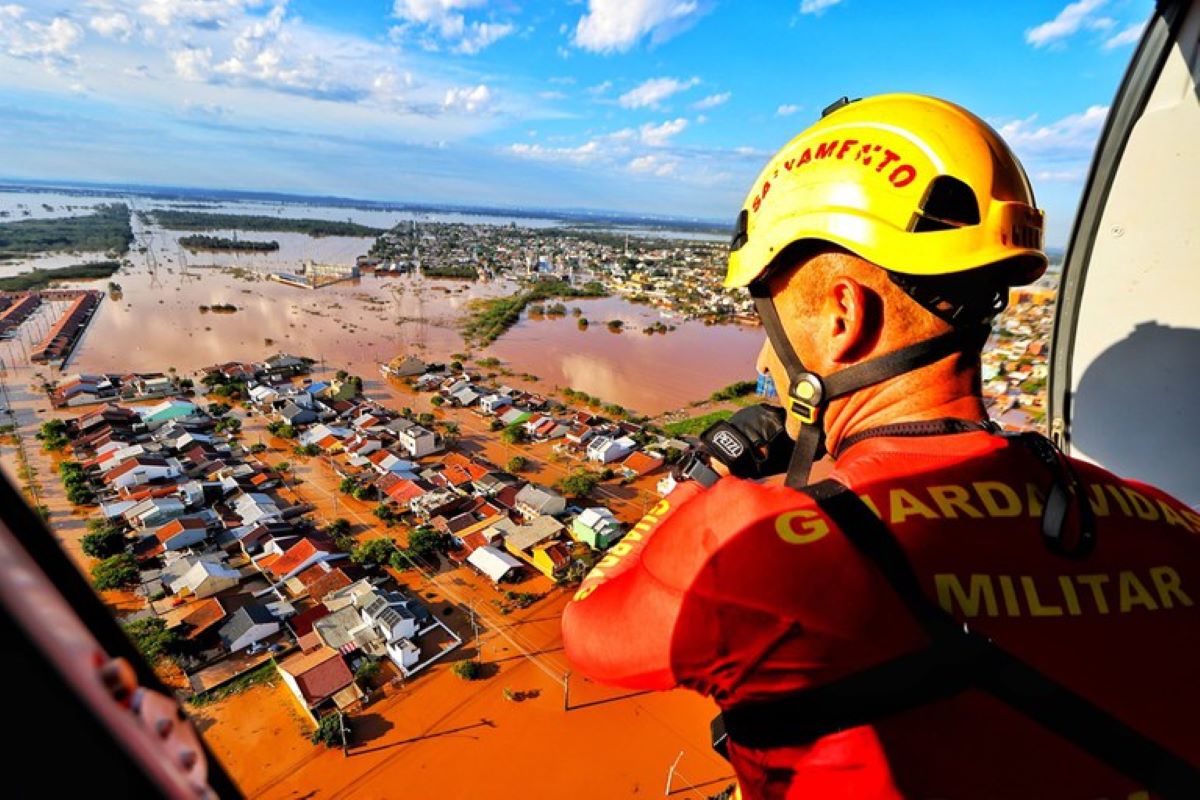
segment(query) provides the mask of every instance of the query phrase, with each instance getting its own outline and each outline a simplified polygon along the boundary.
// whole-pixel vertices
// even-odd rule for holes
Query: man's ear
[[[830,347],[829,354],[834,363],[844,364],[857,362],[867,355],[875,346],[881,332],[881,301],[876,293],[851,277],[843,276],[835,279],[831,284],[825,305]]]

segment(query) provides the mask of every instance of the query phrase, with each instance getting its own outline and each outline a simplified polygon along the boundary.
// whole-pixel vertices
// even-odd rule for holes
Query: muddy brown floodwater
[[[346,264],[370,248],[370,238],[332,237],[317,239],[298,234],[256,233],[242,237],[280,241],[280,251],[266,254],[186,254],[176,242],[180,234],[144,224],[135,215],[133,223],[138,242],[128,256],[133,265],[111,277],[122,291],[107,297],[63,372],[164,371],[174,366],[182,375],[214,363],[232,360],[259,360],[278,350],[312,357],[329,366],[376,378],[377,365],[405,352],[430,360],[445,360],[466,348],[458,329],[472,299],[510,294],[519,288],[512,281],[477,282],[371,275],[310,291],[269,280],[271,270],[294,271],[306,260]],[[754,378],[754,359],[763,337],[760,329],[673,319],[657,309],[614,297],[566,302],[569,308],[579,307],[592,324],[580,331],[575,318],[523,318],[513,329],[475,356],[495,355],[513,372],[537,375],[539,388],[570,387],[641,413],[656,414],[682,406],[736,380]],[[671,333],[647,335],[642,330],[656,321],[677,327]],[[604,323],[618,318],[626,324],[623,333],[611,333]],[[234,314],[201,310],[215,305],[234,305]],[[76,283],[102,288],[107,282]]]

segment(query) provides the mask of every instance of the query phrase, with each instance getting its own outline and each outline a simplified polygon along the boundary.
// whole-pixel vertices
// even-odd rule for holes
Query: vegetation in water
[[[126,253],[133,240],[129,209],[125,204],[116,203],[98,206],[91,214],[68,217],[22,220],[0,224],[0,257],[24,257],[51,252],[105,252],[120,255]]]
[[[195,231],[224,230],[261,231],[302,233],[313,237],[336,236],[370,237],[379,235],[384,230],[346,221],[339,221],[277,217],[262,215],[250,215],[157,209],[150,213],[156,223],[165,229]]]
[[[259,241],[234,239],[200,234],[179,237],[178,243],[190,251],[195,252],[205,251],[218,252],[270,252],[279,250],[280,244],[276,241]]]
[[[84,264],[78,264],[58,269],[47,270],[43,269],[35,269],[30,272],[0,279],[0,291],[29,291],[44,288],[55,282],[61,281],[101,279],[110,277],[122,267],[121,261],[102,261]]]

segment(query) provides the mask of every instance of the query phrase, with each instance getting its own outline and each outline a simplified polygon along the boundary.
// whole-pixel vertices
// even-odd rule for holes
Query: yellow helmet
[[[1043,249],[1043,214],[1035,205],[1032,189],[1019,161],[991,127],[967,110],[941,99],[911,94],[888,94],[852,102],[838,101],[819,121],[790,141],[772,158],[753,185],[738,218],[725,281],[726,287],[745,287],[760,277],[787,246],[806,239],[833,243],[891,272],[917,276],[945,275],[1003,262],[1002,280],[1012,286],[1038,279],[1048,264]]]

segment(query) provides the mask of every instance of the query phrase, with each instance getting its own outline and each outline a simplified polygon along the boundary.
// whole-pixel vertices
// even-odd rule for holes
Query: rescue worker
[[[563,614],[564,649],[576,668],[598,681],[633,689],[689,688],[712,698],[723,712],[714,725],[714,743],[730,760],[743,798],[1097,798],[1200,797],[1195,763],[1200,762],[1200,647],[1194,634],[1200,624],[1200,515],[1163,492],[1066,457],[1041,436],[1003,436],[988,420],[981,396],[981,349],[1011,287],[1036,280],[1046,269],[1041,214],[1021,165],[998,135],[973,113],[936,98],[898,94],[836,104],[772,158],[749,192],[732,241],[726,287],[750,287],[768,336],[757,365],[775,381],[785,410],[751,409],[703,434],[712,462],[691,464],[679,486],[597,564]],[[809,485],[810,466],[827,451],[833,460],[828,479]],[[1112,435],[1137,436],[1135,408],[1130,426]],[[784,483],[756,480],[786,470]]]

